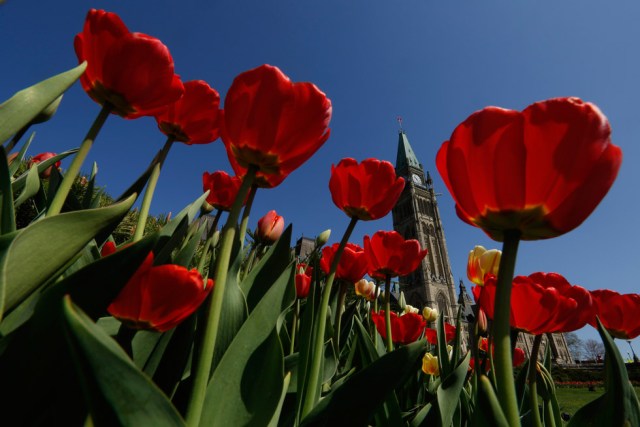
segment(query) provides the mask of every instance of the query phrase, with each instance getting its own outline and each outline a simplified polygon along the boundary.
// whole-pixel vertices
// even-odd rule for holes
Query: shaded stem
[[[385,281],[385,327],[386,337],[385,341],[387,350],[387,352],[393,351],[392,330],[391,326],[390,305],[390,284],[391,276],[387,274]]]
[[[299,313],[300,311],[300,300],[298,297],[296,300],[295,308],[293,316],[292,329],[291,335],[290,350],[289,355],[290,353],[290,355],[294,353],[295,345],[295,341],[297,333]]]
[[[173,136],[169,136],[166,141],[165,144],[160,153],[155,160],[155,164],[148,182],[143,199],[138,217],[136,228],[133,238],[133,242],[137,242],[143,237],[152,200],[159,177],[162,166],[175,139]]]
[[[241,247],[245,247],[244,246],[245,237],[250,213],[255,196],[257,188],[254,184],[250,190],[248,198],[244,208],[242,218],[239,232],[239,236],[241,239]]]
[[[339,344],[341,324],[341,318],[344,311],[344,306],[348,284],[347,282],[341,280],[340,283],[338,298],[336,310],[334,317],[334,338],[333,336],[335,352],[338,357],[339,355]]]
[[[348,240],[358,220],[355,216],[350,222],[334,255],[329,274],[325,283],[319,309],[318,316],[316,321],[314,335],[315,339],[313,348],[311,364],[309,366],[308,381],[304,396],[304,400],[302,408],[301,418],[305,416],[312,410],[316,403],[316,398],[317,390],[320,385],[320,371],[322,363],[324,343],[324,338],[326,327],[326,321],[331,291],[339,261]]]
[[[513,373],[510,331],[511,293],[518,247],[521,234],[520,230],[506,230],[504,234],[504,241],[497,282],[497,288],[494,305],[495,309],[493,327],[493,336],[495,351],[494,361],[496,376],[497,395],[506,418],[510,426],[520,426],[520,421]]]
[[[532,419],[532,426],[537,427],[541,427],[542,425],[538,406],[537,385],[537,363],[538,355],[543,335],[541,334],[535,336],[533,343],[530,357],[528,367],[529,394]]]
[[[203,344],[199,352],[196,366],[192,368],[193,382],[193,387],[186,414],[186,424],[191,427],[199,425],[210,375],[222,308],[227,276],[233,244],[236,234],[237,222],[243,202],[248,193],[256,174],[257,166],[250,165],[241,185],[222,232],[220,247],[216,262],[215,275],[214,273],[215,286],[208,302],[204,325]]]
[[[111,112],[112,108],[111,104],[105,103],[93,123],[74,158],[71,164],[64,175],[64,177],[58,188],[46,213],[46,216],[53,216],[59,214],[74,182],[80,171],[80,169],[90,150],[97,135]]]

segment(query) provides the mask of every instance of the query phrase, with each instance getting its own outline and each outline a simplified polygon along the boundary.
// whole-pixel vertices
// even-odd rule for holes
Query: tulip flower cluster
[[[640,335],[640,295],[603,290],[589,291],[552,272],[514,277],[518,241],[552,238],[575,229],[586,219],[611,187],[621,163],[621,150],[610,142],[610,125],[596,106],[576,98],[557,98],[533,104],[521,112],[489,107],[475,113],[459,125],[437,153],[436,165],[456,204],[457,216],[503,244],[503,251],[476,246],[469,254],[467,276],[474,284],[476,325],[462,324],[463,302],[456,316],[447,317],[432,307],[411,307],[401,293],[392,311],[392,279],[428,267],[421,244],[394,231],[379,230],[356,244],[349,240],[358,221],[372,221],[388,216],[404,190],[405,180],[387,160],[345,158],[332,166],[328,186],[334,203],[350,220],[339,243],[328,245],[330,230],[320,233],[306,258],[293,259],[290,228],[273,208],[258,220],[253,232],[247,229],[255,193],[277,186],[315,154],[329,138],[333,107],[329,97],[311,82],[292,82],[279,68],[265,64],[237,75],[222,101],[217,91],[200,79],[182,83],[168,48],[155,37],[130,31],[116,14],[92,9],[73,44],[80,66],[40,84],[47,90],[26,91],[34,99],[2,103],[0,121],[16,133],[6,148],[11,152],[27,126],[52,117],[66,87],[76,80],[102,108],[67,171],[58,171],[60,158],[74,153],[44,153],[31,158],[28,172],[18,176],[16,162],[26,162],[23,151],[8,155],[1,171],[3,186],[0,267],[0,373],[7,396],[2,398],[4,418],[28,425],[157,425],[378,425],[475,424],[520,426],[521,420],[541,427],[538,396],[543,399],[545,423],[560,425],[548,358],[543,364],[536,361],[543,334],[577,330],[588,323],[598,328],[607,349],[607,382],[619,388],[577,412],[575,421],[635,426],[640,410],[612,336],[628,340]],[[138,180],[117,202],[96,209],[95,174],[84,180],[81,200],[68,193],[103,123],[112,114],[128,119],[152,115],[167,141]],[[223,171],[203,172],[204,194],[158,230],[144,233],[148,214],[161,169],[175,140],[190,145],[211,143],[220,137],[234,175]],[[525,351],[512,345],[512,333],[525,332],[536,335],[526,369],[525,406],[517,396],[512,367],[525,363]],[[122,239],[112,232],[130,211],[145,185],[134,233]],[[16,227],[16,208],[30,197],[39,211],[35,221]],[[60,213],[68,198],[80,207],[74,212]],[[50,181],[46,201],[37,175]],[[351,403],[374,388],[360,404]],[[224,211],[226,223],[217,227]]]

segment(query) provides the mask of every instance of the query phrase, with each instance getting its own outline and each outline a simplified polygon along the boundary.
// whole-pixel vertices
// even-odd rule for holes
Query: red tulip
[[[640,294],[620,294],[614,291],[603,289],[592,291],[591,294],[594,305],[594,314],[589,322],[593,327],[597,327],[597,323],[595,317],[597,315],[603,325],[613,337],[626,340],[630,340],[640,335],[640,307]]]
[[[102,245],[101,252],[101,256],[104,257],[112,254],[116,252],[117,248],[114,242],[110,240],[106,242]]]
[[[399,316],[395,312],[390,312],[392,339],[393,343],[405,344],[409,344],[417,340],[422,334],[425,328],[426,323],[421,315],[410,313]],[[383,339],[386,339],[385,315],[385,311],[382,310],[377,313],[371,312],[371,318]]]
[[[49,152],[45,152],[32,157],[28,163],[28,167],[31,168],[33,165],[38,164],[56,156],[56,153]],[[50,176],[53,167],[60,168],[61,162],[57,160],[54,165],[46,169],[40,173],[40,177],[47,180]]]
[[[231,176],[223,171],[217,171],[213,173],[203,172],[203,191],[210,191],[206,201],[217,209],[225,211],[230,211],[233,204],[236,198],[242,182],[240,178]],[[246,203],[246,197],[244,203]]]
[[[87,15],[83,31],[75,37],[74,46],[79,62],[87,61],[87,69],[80,78],[82,86],[89,96],[99,104],[110,103],[113,107],[112,112],[129,119],[156,113],[181,97],[184,91],[183,85],[178,75],[174,74],[174,62],[167,48],[159,39],[140,33],[131,33],[116,14],[99,10],[91,9]]]
[[[302,299],[307,297],[309,293],[312,279],[313,272],[313,268],[303,263],[299,263],[297,266],[297,272],[295,278],[296,293],[298,298]]]
[[[513,356],[513,360],[512,362],[514,367],[517,367],[523,364],[526,358],[524,350],[518,347],[514,348]]]
[[[445,332],[445,336],[446,342],[450,342],[455,338],[456,330],[455,326],[449,324],[445,322],[444,324]],[[427,339],[427,341],[433,345],[437,345],[437,333],[436,329],[426,328],[425,332],[425,336]]]
[[[278,215],[275,210],[271,210],[260,219],[257,224],[257,228],[255,234],[255,238],[259,241],[266,244],[271,244],[276,242],[282,234],[284,229],[284,221],[283,217]]]
[[[395,205],[404,187],[404,179],[396,176],[394,167],[390,162],[373,159],[366,159],[359,164],[353,158],[345,158],[340,161],[337,166],[332,166],[331,175],[329,186],[334,204],[349,216],[364,220],[372,220],[386,216]]]
[[[556,273],[535,273],[529,276],[518,276],[514,278],[513,283],[511,301],[511,327],[536,335],[546,333],[569,332],[582,328],[593,317],[593,304],[589,291],[579,286],[573,286],[563,277]],[[477,286],[472,289],[480,306],[486,313],[489,318],[493,318],[496,287],[495,277],[490,277],[482,287]]]
[[[367,258],[368,266],[368,272],[370,276],[382,279],[387,277],[404,276],[416,270],[427,253],[427,250],[421,250],[419,242],[413,239],[405,240],[400,234],[395,231],[378,231],[370,239],[368,235],[364,237],[364,250]]]
[[[173,137],[177,141],[183,142],[189,145],[210,143],[218,138],[219,134],[220,98],[218,92],[213,89],[205,82],[201,80],[196,80],[184,83],[184,95],[155,116],[159,128],[165,135]]]
[[[526,356],[524,350],[518,347],[514,347],[512,362],[513,367],[517,367],[521,365],[526,360]],[[484,372],[488,372],[490,369],[490,360],[483,357],[480,357],[481,366],[484,366]],[[472,357],[470,360],[470,368],[472,371],[475,367],[475,359]],[[486,338],[482,338],[485,340],[485,348],[481,348],[482,351],[487,352],[489,351],[486,348]],[[492,355],[494,351],[494,347],[492,345]]]
[[[200,274],[194,269],[190,271],[179,265],[153,265],[153,253],[150,253],[145,260],[108,308],[108,312],[128,326],[137,329],[149,329],[162,332],[166,331],[176,326],[194,312],[206,298],[213,286],[213,281],[208,279],[206,287]]]
[[[244,176],[250,164],[258,167],[256,184],[263,187],[274,187],[281,183],[291,172],[300,166],[314,154],[327,139],[330,133],[328,127],[332,112],[331,101],[312,83],[294,83],[277,68],[269,65],[263,65],[239,75],[235,78],[225,98],[221,135],[231,163],[237,175]]]
[[[347,243],[340,258],[335,277],[351,284],[354,284],[364,277],[367,270],[367,260],[363,249],[358,245],[351,243]],[[320,266],[324,273],[328,274],[334,259],[335,254],[339,246],[339,242],[330,246],[325,246],[322,250],[322,256],[320,260]]]
[[[505,230],[520,230],[522,239],[529,240],[551,238],[565,233],[580,225],[595,208],[607,192],[615,179],[622,160],[621,149],[610,142],[610,127],[606,118],[595,105],[584,102],[577,98],[557,98],[532,104],[521,112],[492,107],[488,107],[473,114],[455,129],[450,139],[443,144],[437,155],[437,168],[456,202],[456,210],[459,217],[467,223],[481,228],[493,239],[503,241]]]

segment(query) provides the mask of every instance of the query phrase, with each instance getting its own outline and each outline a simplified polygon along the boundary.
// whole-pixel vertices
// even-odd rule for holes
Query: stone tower
[[[399,278],[400,287],[408,304],[421,309],[426,306],[436,309],[445,316],[445,320],[453,324],[457,311],[457,300],[444,233],[432,180],[428,171],[425,171],[415,156],[405,132],[401,129],[399,133],[396,166],[396,175],[404,177],[406,182],[404,190],[392,211],[393,228],[407,239],[418,239],[422,248],[428,248],[428,253],[417,270],[410,275]]]

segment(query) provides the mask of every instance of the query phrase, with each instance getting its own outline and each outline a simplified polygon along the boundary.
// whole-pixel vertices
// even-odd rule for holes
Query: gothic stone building
[[[460,294],[457,298],[444,232],[432,179],[429,174],[418,161],[404,131],[400,129],[399,134],[396,163],[396,175],[404,177],[406,183],[405,188],[392,212],[393,228],[407,239],[418,239],[422,248],[428,248],[428,254],[422,262],[421,267],[409,275],[399,278],[399,284],[407,303],[420,309],[426,306],[437,309],[449,323],[454,325],[459,303],[464,303],[464,319],[472,312],[471,306],[473,302],[469,297],[461,280],[460,285]],[[554,334],[550,339],[552,351],[556,362],[565,364],[573,362],[562,334]],[[517,344],[529,355],[532,346],[533,336],[520,333]]]

